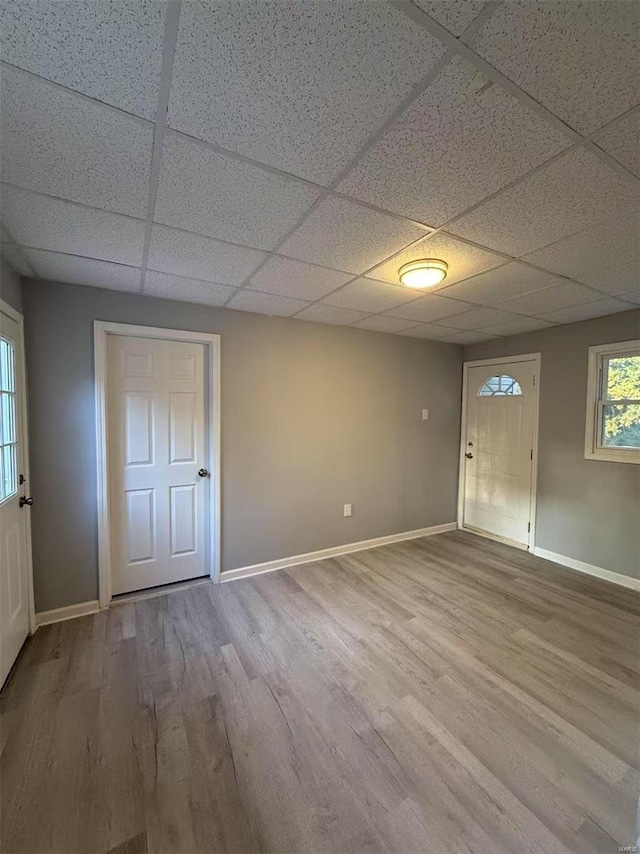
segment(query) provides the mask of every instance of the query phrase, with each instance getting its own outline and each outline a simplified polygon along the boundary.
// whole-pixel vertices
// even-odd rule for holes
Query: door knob
[[[21,508],[25,505],[29,505],[29,506],[33,505],[34,501],[33,497],[29,497],[21,496],[19,500],[19,507]]]
[[[469,452],[466,452],[465,455],[465,457],[469,459],[473,459],[473,454]]]
[[[205,468],[201,468],[198,472],[198,476],[202,478],[208,477],[209,473],[209,471]]]

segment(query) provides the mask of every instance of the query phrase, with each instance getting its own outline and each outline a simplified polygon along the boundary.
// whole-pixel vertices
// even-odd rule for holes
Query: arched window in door
[[[508,375],[495,375],[486,380],[480,387],[478,392],[478,396],[495,396],[518,395],[522,395],[521,387],[515,378]]]

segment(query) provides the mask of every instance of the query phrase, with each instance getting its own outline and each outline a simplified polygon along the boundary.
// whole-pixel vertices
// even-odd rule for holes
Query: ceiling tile
[[[174,133],[170,133],[165,137],[155,217],[158,222],[220,239],[268,250],[272,249],[293,226],[318,197],[320,191],[314,187],[208,149],[204,145]]]
[[[366,278],[359,278],[324,299],[322,302],[336,306],[373,313],[384,311],[414,300],[420,296],[416,291]]]
[[[507,336],[519,334],[550,327],[552,324],[539,318],[523,317],[518,317],[517,319],[511,320],[487,327],[481,330],[484,333],[493,337],[498,336]]]
[[[292,316],[310,304],[305,301],[243,289],[237,293],[226,307],[230,309],[244,311],[273,316]]]
[[[633,173],[640,177],[640,109],[630,114],[609,125],[594,135],[593,141]]]
[[[392,309],[387,313],[393,316],[415,321],[430,322],[459,314],[470,309],[470,305],[441,297],[435,294],[429,294],[408,304]]]
[[[274,255],[253,275],[248,286],[261,291],[313,301],[322,297],[344,284],[352,278],[352,274],[313,265],[280,256]]]
[[[0,257],[7,261],[13,270],[21,275],[29,277],[34,275],[34,271],[30,269],[28,264],[25,259],[24,254],[24,250],[19,249],[16,245],[8,242],[3,242],[0,246]],[[0,292],[1,290],[1,282],[0,284]]]
[[[457,330],[429,323],[414,326],[397,334],[410,337],[434,339],[442,339],[458,331]]]
[[[633,290],[619,295],[619,299],[624,300],[628,302],[636,304],[640,304],[640,285]]]
[[[491,308],[481,308],[462,313],[444,320],[435,322],[454,328],[462,330],[472,330],[498,323],[514,319],[514,315],[507,312]]]
[[[469,345],[477,343],[482,343],[489,340],[495,339],[496,335],[490,335],[485,333],[474,331],[464,331],[451,334],[441,339],[443,342],[465,345]]]
[[[5,68],[2,74],[3,117],[2,134],[2,179],[10,183],[44,193],[112,211],[142,217],[146,214],[153,134],[153,125],[109,107],[72,93],[23,73]]]
[[[402,319],[396,318],[386,315],[376,315],[357,322],[353,326],[374,331],[390,333],[396,333],[410,328],[418,324],[410,322]]]
[[[320,201],[301,225],[279,249],[282,254],[356,274],[361,273],[423,235],[425,230],[339,197],[329,196]]]
[[[2,54],[5,61],[91,97],[148,119],[155,119],[157,106],[163,44],[165,4],[156,0],[111,0],[107,3],[58,0],[54,2],[34,2],[30,0],[4,0],[0,7],[0,31],[2,35]]]
[[[561,324],[581,321],[629,310],[634,310],[632,306],[619,300],[613,298],[609,298],[571,307],[553,311],[543,315],[544,319]]]
[[[148,270],[145,277],[144,293],[146,295],[216,306],[222,306],[235,293],[236,289],[222,285],[215,284],[210,282],[181,277]]]
[[[624,0],[609,0],[605,2],[519,2],[513,1],[502,4],[478,31],[465,40],[476,52],[565,122],[583,134],[588,134],[637,104],[638,88],[638,11],[635,3]]]
[[[139,292],[141,271],[136,268],[103,261],[35,249],[27,249],[24,253],[39,277],[49,280],[116,290]]]
[[[85,256],[135,266],[141,266],[145,228],[145,221],[79,205],[54,198],[11,187],[5,185],[2,189],[2,220],[15,240],[20,245]]]
[[[414,4],[425,12],[456,36],[460,36],[482,10],[485,4],[485,0],[412,0]]]
[[[568,146],[570,142],[566,135],[552,126],[460,58],[454,58],[425,92],[357,163],[337,187],[341,192],[436,227],[490,195]]]
[[[614,295],[630,290],[640,282],[640,247],[639,222],[637,217],[629,217],[621,220],[617,219],[607,223],[602,223],[565,238],[525,256],[527,261],[589,285],[600,290]]]
[[[445,281],[447,285],[487,269],[504,264],[504,258],[489,251],[463,242],[442,233],[438,233],[408,247],[389,260],[370,271],[369,277],[399,285],[398,271],[402,265],[421,258],[434,258],[444,260],[448,265],[448,272]]]
[[[547,288],[565,281],[552,274],[515,262],[511,262],[500,267],[480,274],[452,286],[439,290],[440,294],[447,297],[475,303],[482,305],[501,305],[505,300]]]
[[[191,0],[182,6],[172,81],[168,120],[171,127],[324,185],[331,182],[444,53],[444,46],[391,4],[351,2],[330,3],[325,0],[248,0],[242,3]]]
[[[159,225],[153,225],[148,262],[149,269],[228,285],[240,285],[265,257],[265,253],[257,250],[241,247]]]
[[[308,307],[296,317],[298,319],[322,323],[341,325],[349,325],[366,317],[367,312],[350,310],[345,308],[335,307],[330,305],[317,303]]]
[[[596,300],[600,297],[598,293],[577,283],[568,282],[550,288],[507,300],[501,306],[506,310],[521,314],[534,315],[541,315],[551,311]]]
[[[620,216],[620,211],[637,210],[640,184],[632,179],[625,179],[586,149],[576,148],[545,165],[513,187],[503,191],[454,223],[447,229],[467,238],[515,256],[522,255],[597,222]]]

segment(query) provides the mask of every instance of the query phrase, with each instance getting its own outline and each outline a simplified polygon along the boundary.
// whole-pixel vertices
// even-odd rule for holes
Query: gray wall
[[[465,348],[465,360],[538,352],[542,353],[540,397],[539,453],[536,546],[632,577],[640,577],[640,467],[634,464],[588,460],[584,457],[588,352],[590,346],[640,338],[640,311],[632,311],[593,320],[487,342]]]
[[[222,549],[224,570],[337,545],[455,521],[460,409],[461,347],[282,318],[272,318],[85,287],[26,281],[24,294],[29,384],[32,489],[36,502],[32,511],[36,609],[40,611],[97,598],[97,538],[92,341],[94,319],[219,333],[222,337]],[[354,516],[343,518],[343,503],[354,504]],[[421,408],[429,407],[429,421],[421,421]]]
[[[23,314],[23,296],[22,281],[20,275],[13,270],[4,258],[0,258],[0,298],[6,302],[19,312]]]

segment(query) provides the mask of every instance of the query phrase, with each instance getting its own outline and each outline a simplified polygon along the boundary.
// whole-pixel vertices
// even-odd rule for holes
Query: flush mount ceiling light
[[[407,263],[400,268],[398,274],[401,283],[409,288],[420,289],[433,287],[443,281],[447,274],[448,266],[445,261],[434,259],[421,259]]]

